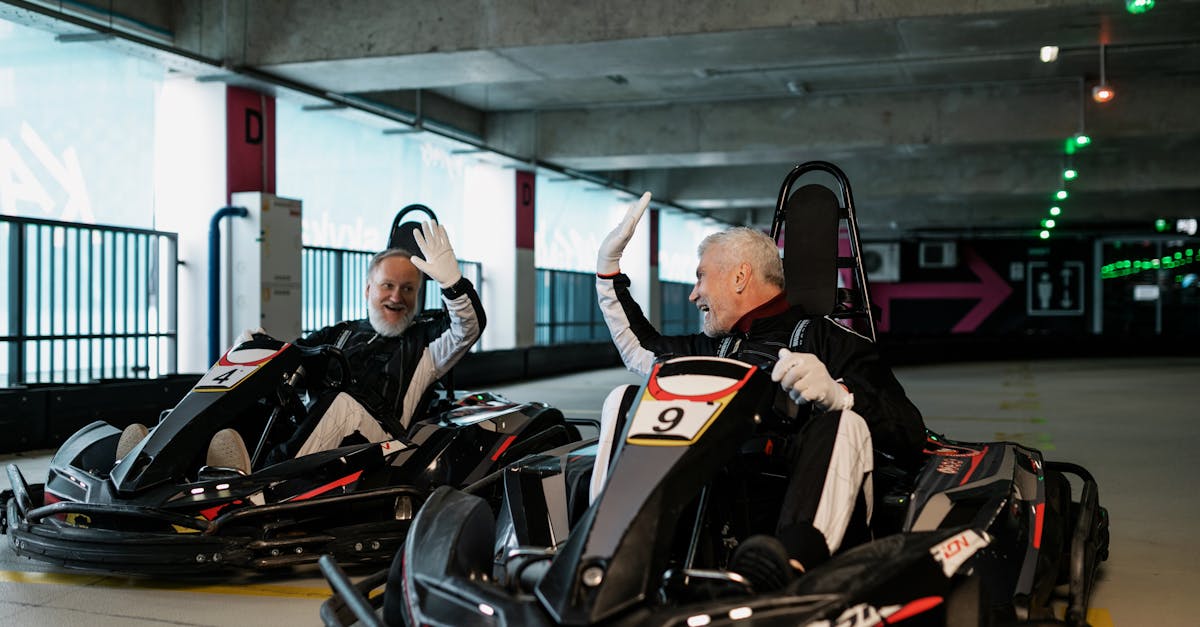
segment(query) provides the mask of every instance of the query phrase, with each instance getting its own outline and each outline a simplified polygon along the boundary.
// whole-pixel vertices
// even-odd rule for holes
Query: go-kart
[[[786,486],[761,446],[729,446],[730,442],[753,443],[775,387],[763,371],[742,362],[712,357],[684,357],[658,364],[640,391],[604,489],[589,507],[571,468],[594,458],[594,446],[580,443],[558,454],[537,454],[509,467],[504,474],[505,499],[497,517],[484,499],[447,487],[437,489],[416,516],[402,554],[397,557],[383,600],[384,618],[390,623],[433,625],[679,625],[752,624],[805,625],[979,625],[999,621],[1051,621],[1050,595],[1059,583],[1070,585],[1069,620],[1081,623],[1096,563],[1106,555],[1107,515],[1097,504],[1095,480],[1080,467],[1043,461],[1039,452],[1011,442],[960,443],[931,434],[926,462],[914,477],[888,476],[872,530],[877,539],[846,550],[781,589],[763,592],[726,568],[733,546],[750,535],[770,531],[766,516]],[[1084,486],[1080,501],[1072,503],[1064,473],[1078,474]]]
[[[681,357],[658,363],[636,395],[601,489],[592,501],[587,488],[598,451],[595,442],[574,443],[525,458],[501,473],[504,497],[498,510],[474,488],[438,487],[415,516],[403,549],[389,570],[352,585],[332,559],[320,564],[336,593],[321,609],[326,624],[503,625],[652,625],[696,627],[726,624],[850,626],[865,625],[983,625],[997,623],[1053,623],[1056,586],[1067,589],[1065,622],[1084,625],[1089,595],[1099,562],[1107,558],[1108,522],[1093,476],[1077,465],[1044,461],[1040,452],[1013,442],[960,443],[931,432],[921,464],[908,468],[877,454],[873,514],[865,535],[785,586],[763,590],[727,567],[736,546],[756,534],[771,533],[788,480],[771,446],[763,445],[779,427],[771,416],[779,387],[754,365],[715,357]],[[816,280],[796,286],[792,245],[805,240],[788,229],[787,272],[790,298],[825,300],[826,313],[856,315],[873,331],[848,184],[838,168],[821,162],[796,167],[781,191],[779,211],[825,212],[804,222],[837,228],[838,213],[849,219],[853,263],[804,259],[802,267],[853,268],[861,295],[856,303]],[[842,186],[842,203],[808,187],[788,195],[793,178],[815,168],[833,174]],[[836,254],[829,245],[814,241],[821,255]],[[1074,500],[1070,475],[1081,488]]]
[[[115,459],[121,431],[104,422],[93,422],[70,437],[53,456],[46,484],[29,485],[15,464],[7,467],[12,489],[2,494],[3,529],[15,554],[72,567],[139,573],[193,573],[231,568],[269,569],[314,561],[323,553],[351,563],[390,559],[404,538],[413,513],[435,487],[445,484],[464,486],[477,481],[523,455],[578,439],[578,432],[559,411],[539,403],[513,403],[491,394],[470,394],[434,403],[441,410],[411,425],[405,436],[378,443],[360,442],[268,465],[264,452],[291,434],[308,410],[299,393],[303,371],[344,372],[332,347],[305,348],[257,334],[251,341],[232,347],[125,457]],[[256,443],[251,473],[203,466],[211,436],[227,426],[238,430],[246,442]]]
[[[233,346],[129,453],[116,457],[122,430],[98,420],[73,434],[53,456],[45,484],[30,484],[14,464],[6,468],[12,489],[0,493],[0,529],[16,554],[71,567],[145,574],[160,573],[193,574],[234,568],[271,569],[311,562],[326,553],[347,564],[390,560],[403,540],[414,513],[437,485],[471,485],[524,455],[581,439],[576,427],[565,420],[561,412],[542,403],[515,403],[487,392],[456,396],[450,371],[428,392],[429,402],[408,428],[383,422],[396,439],[374,443],[346,438],[341,447],[279,462],[266,453],[289,438],[303,421],[315,419],[314,398],[340,390],[350,369],[335,346],[309,348],[256,334],[250,341]],[[207,448],[215,433],[227,427],[236,429],[246,443],[254,445],[250,473],[205,465]],[[413,204],[401,210],[393,221],[388,246],[417,250],[412,236],[420,223],[402,219],[413,211],[437,220],[430,208]],[[444,310],[422,311],[416,323],[432,317],[437,324],[449,324]]]

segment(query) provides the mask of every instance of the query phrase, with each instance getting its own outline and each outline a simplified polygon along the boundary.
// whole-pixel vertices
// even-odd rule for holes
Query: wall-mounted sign
[[[1159,286],[1155,284],[1140,284],[1134,286],[1133,297],[1134,301],[1138,301],[1142,302],[1158,300],[1160,293]]]
[[[1027,265],[1027,314],[1031,316],[1049,316],[1082,315],[1084,311],[1083,295],[1084,262],[1078,261],[1069,261],[1055,264],[1047,261],[1029,261]]]

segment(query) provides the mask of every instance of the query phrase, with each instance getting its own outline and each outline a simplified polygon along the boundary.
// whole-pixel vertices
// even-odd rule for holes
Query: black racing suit
[[[434,392],[432,384],[448,372],[478,339],[486,324],[486,318],[477,293],[468,279],[464,278],[442,292],[449,316],[420,314],[400,336],[386,337],[378,334],[366,319],[345,321],[319,330],[295,342],[303,346],[335,345],[340,347],[350,366],[350,380],[342,391],[350,395],[395,436],[403,435],[413,420],[421,418]],[[310,418],[276,455],[286,458],[293,454],[310,435],[317,421]],[[309,413],[315,418],[321,416],[335,394],[323,394]]]
[[[853,410],[865,419],[874,448],[904,465],[919,461],[926,436],[922,417],[870,340],[825,317],[812,317],[788,306],[782,295],[746,315],[735,327],[744,329],[716,339],[703,335],[663,336],[650,324],[629,292],[630,279],[624,273],[609,277],[598,276],[597,285],[600,307],[627,369],[646,377],[655,362],[672,356],[703,355],[726,357],[769,368],[778,360],[779,349],[811,353],[823,362],[831,377],[843,384],[853,395]],[[811,479],[815,472],[821,477],[829,466],[841,412],[829,412],[811,417],[803,428],[798,446],[790,446],[794,469],[778,526],[781,530],[799,523],[810,523],[822,497],[821,485]],[[828,556],[818,552],[801,559],[810,567]]]

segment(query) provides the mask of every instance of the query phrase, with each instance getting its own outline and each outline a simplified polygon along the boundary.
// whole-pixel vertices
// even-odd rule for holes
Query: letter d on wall
[[[248,89],[232,86],[227,88],[226,97],[227,157],[227,203],[232,193],[245,191],[275,193],[274,97]]]

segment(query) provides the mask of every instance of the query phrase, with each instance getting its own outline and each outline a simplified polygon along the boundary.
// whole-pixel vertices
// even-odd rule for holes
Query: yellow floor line
[[[1087,622],[1093,627],[1115,627],[1110,614],[1107,609],[1099,608],[1089,608],[1087,615]]]
[[[1108,609],[1089,607],[1086,618],[1086,621],[1090,627],[1115,627]],[[1055,617],[1059,620],[1063,620],[1065,616],[1065,606],[1059,605],[1054,608]]]
[[[316,599],[323,600],[329,597],[331,593],[327,587],[293,586],[273,584],[217,585],[197,585],[99,575],[25,572],[19,571],[0,571],[0,582],[11,583],[94,586],[121,588],[162,590],[182,592]],[[1087,621],[1091,627],[1115,627],[1108,609],[1091,607],[1087,612]],[[1056,612],[1061,620],[1062,607]]]
[[[296,586],[276,584],[199,584],[101,575],[25,572],[19,571],[0,571],[0,582],[10,583],[97,586],[117,588],[144,589],[215,594],[283,597],[290,598],[323,599],[328,598],[331,593],[327,586]]]

